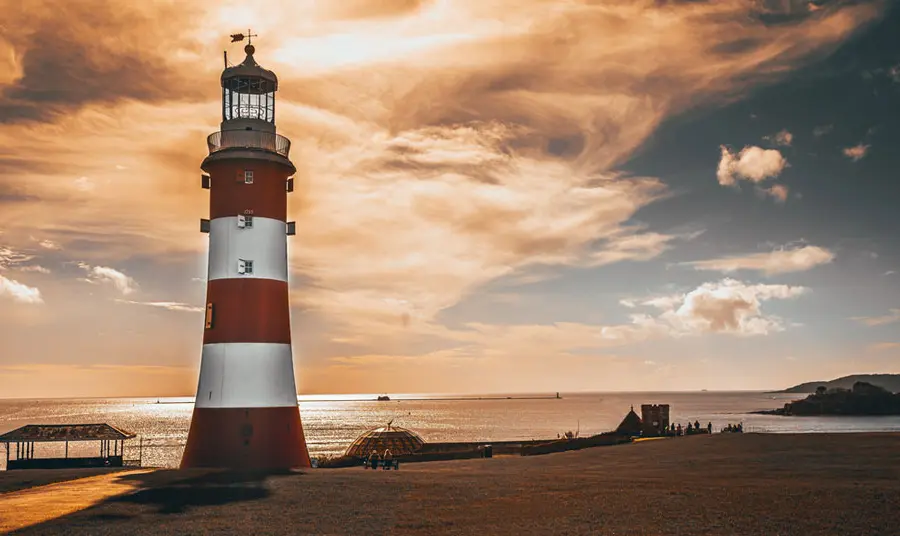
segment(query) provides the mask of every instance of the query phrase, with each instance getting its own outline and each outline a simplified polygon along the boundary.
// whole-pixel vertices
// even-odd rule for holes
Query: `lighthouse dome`
[[[255,49],[254,45],[248,44],[244,49],[246,56],[243,62],[239,64],[225,68],[222,73],[221,78],[223,87],[226,87],[226,80],[234,78],[253,78],[270,82],[272,91],[276,90],[278,81],[276,74],[272,71],[264,68],[257,63],[254,57]]]

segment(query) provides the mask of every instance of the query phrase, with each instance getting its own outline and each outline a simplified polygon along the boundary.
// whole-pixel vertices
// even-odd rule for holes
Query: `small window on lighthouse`
[[[238,228],[253,228],[253,217],[250,215],[237,215],[237,224]]]
[[[244,183],[247,184],[252,184],[253,182],[253,171],[251,170],[245,170],[244,173]]]
[[[253,274],[253,261],[249,260],[239,259],[238,264],[238,274]]]

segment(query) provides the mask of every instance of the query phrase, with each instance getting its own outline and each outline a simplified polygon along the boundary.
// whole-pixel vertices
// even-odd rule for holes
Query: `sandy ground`
[[[900,509],[900,434],[768,435],[744,434],[687,437],[533,457],[514,457],[402,465],[399,471],[375,471],[353,468],[268,476],[219,472],[158,471],[143,475],[120,475],[142,487],[139,491],[112,498],[96,506],[27,528],[15,534],[393,534],[606,534],[625,535],[754,534],[765,535],[900,534],[895,515]]]

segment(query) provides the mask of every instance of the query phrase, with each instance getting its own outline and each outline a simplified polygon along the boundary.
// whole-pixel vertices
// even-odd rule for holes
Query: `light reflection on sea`
[[[311,456],[340,454],[360,432],[393,420],[394,424],[417,431],[427,441],[491,441],[556,437],[566,431],[579,429],[583,436],[615,429],[632,404],[638,410],[641,403],[670,403],[673,422],[699,421],[704,425],[711,420],[716,430],[730,423],[743,422],[747,431],[776,433],[813,432],[900,431],[900,417],[785,417],[747,414],[751,411],[781,407],[785,402],[802,396],[753,392],[695,393],[605,393],[561,394],[562,399],[505,399],[529,395],[482,395],[501,399],[481,400],[436,400],[455,395],[392,395],[392,401],[374,401],[376,395],[321,395],[300,397],[301,416]],[[138,434],[143,440],[142,459],[145,466],[174,467],[178,465],[184,446],[193,406],[191,398],[135,398],[131,399],[17,400],[0,400],[0,434],[26,424],[107,422]],[[62,456],[64,446],[37,444],[36,456]],[[97,447],[93,442],[83,445],[70,445],[70,456],[90,455]],[[137,458],[139,441],[133,440],[125,458]],[[0,467],[5,467],[5,454],[0,452]],[[480,395],[457,395],[472,398]]]

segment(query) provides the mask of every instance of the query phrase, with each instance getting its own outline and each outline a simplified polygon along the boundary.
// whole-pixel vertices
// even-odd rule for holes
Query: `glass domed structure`
[[[393,426],[389,422],[387,426],[369,430],[360,435],[347,449],[344,456],[361,457],[367,457],[373,450],[381,456],[387,448],[393,456],[412,454],[421,448],[426,442],[416,433],[404,428]]]

